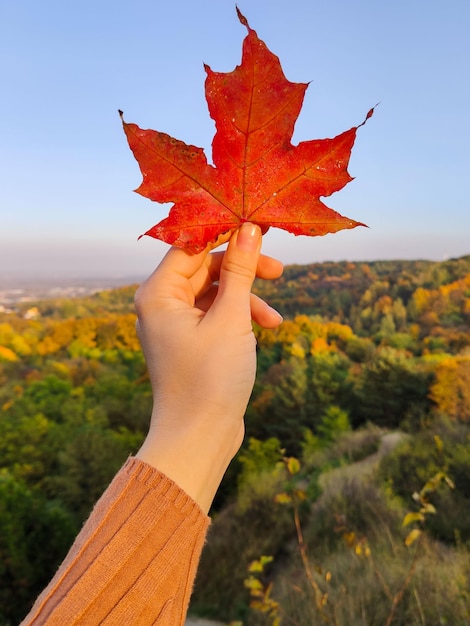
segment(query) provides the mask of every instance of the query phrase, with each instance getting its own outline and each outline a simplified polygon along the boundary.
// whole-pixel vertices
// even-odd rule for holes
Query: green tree
[[[407,353],[388,347],[378,349],[371,362],[365,364],[357,381],[354,391],[354,402],[352,416],[353,425],[359,425],[370,421],[380,426],[396,428],[405,421],[411,414],[428,413],[430,406],[428,391],[431,375],[428,369],[421,365]]]
[[[22,619],[35,598],[46,585],[67,551],[77,530],[70,516],[58,502],[47,500],[27,487],[24,482],[15,478],[8,471],[2,470],[0,474],[0,623],[5,624],[17,623]]]
[[[307,376],[307,366],[304,358],[292,357],[288,360],[284,360],[271,366],[258,386],[258,392],[251,402],[247,412],[247,435],[263,440],[275,436],[287,448],[297,449],[302,438],[303,430],[307,424],[305,406],[308,381]]]
[[[351,429],[347,412],[335,405],[330,405],[325,411],[321,418],[320,422],[317,428],[321,441],[327,444],[330,443],[336,439],[342,434]]]
[[[344,354],[334,350],[325,350],[313,353],[308,362],[309,369],[307,410],[311,420],[307,426],[316,428],[322,414],[333,404],[341,406],[347,406],[349,402],[349,396],[351,385],[349,378],[349,371],[350,361]]]
[[[45,489],[51,498],[60,500],[74,516],[77,521],[82,522],[88,515],[94,505],[106,488],[114,475],[131,453],[135,453],[142,439],[141,434],[134,434],[124,428],[116,431],[103,427],[100,423],[101,419],[98,412],[90,410],[87,416],[88,421],[72,431],[71,435],[61,451],[57,454],[57,467],[55,473],[47,478]],[[96,415],[99,421],[93,420]]]

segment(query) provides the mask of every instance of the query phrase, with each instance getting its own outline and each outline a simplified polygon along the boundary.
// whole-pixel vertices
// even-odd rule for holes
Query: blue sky
[[[216,71],[231,71],[240,61],[245,28],[238,21],[233,0],[131,0],[60,0],[0,0],[0,272],[27,276],[62,275],[129,276],[149,273],[167,248],[165,244],[139,235],[168,214],[168,208],[132,193],[140,182],[140,173],[123,135],[117,110],[123,109],[127,121],[159,130],[209,151],[214,131],[204,97],[204,62]],[[397,0],[388,3],[369,0],[240,0],[238,5],[260,37],[280,59],[288,80],[311,83],[295,130],[294,141],[333,136],[361,122],[369,108],[380,101],[374,117],[358,133],[349,168],[356,180],[326,200],[330,207],[370,226],[319,238],[298,237],[273,229],[264,238],[264,251],[288,263],[306,263],[326,260],[441,259],[470,253],[470,206],[468,186],[470,179],[470,3],[466,0]]]

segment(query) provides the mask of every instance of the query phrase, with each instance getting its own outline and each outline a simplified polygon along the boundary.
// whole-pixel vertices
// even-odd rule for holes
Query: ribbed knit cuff
[[[196,503],[170,479],[141,460],[131,457],[127,461],[98,502],[52,581],[38,599],[23,625],[72,626],[121,626],[128,623],[134,626],[176,626],[183,623],[207,530],[210,520]]]

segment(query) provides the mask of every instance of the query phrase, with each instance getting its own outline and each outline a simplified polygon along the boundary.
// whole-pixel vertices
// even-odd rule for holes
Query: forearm
[[[197,504],[170,479],[138,459],[131,458],[117,475],[96,506],[54,578],[35,604],[21,626],[64,626],[95,626],[99,623],[108,626],[122,626],[122,624],[172,626],[183,623],[209,520]]]

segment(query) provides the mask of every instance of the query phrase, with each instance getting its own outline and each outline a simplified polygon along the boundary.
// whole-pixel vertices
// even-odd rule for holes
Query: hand
[[[182,249],[172,248],[149,279],[138,289],[135,300],[138,319],[138,330],[154,393],[154,404],[149,434],[137,456],[169,476],[207,512],[226,469],[242,443],[244,432],[243,419],[255,379],[256,369],[256,342],[252,329],[251,320],[266,328],[275,328],[282,322],[281,316],[250,292],[255,276],[268,279],[277,278],[282,272],[282,263],[260,254],[261,232],[258,226],[246,222],[231,238],[226,252],[191,254]]]

